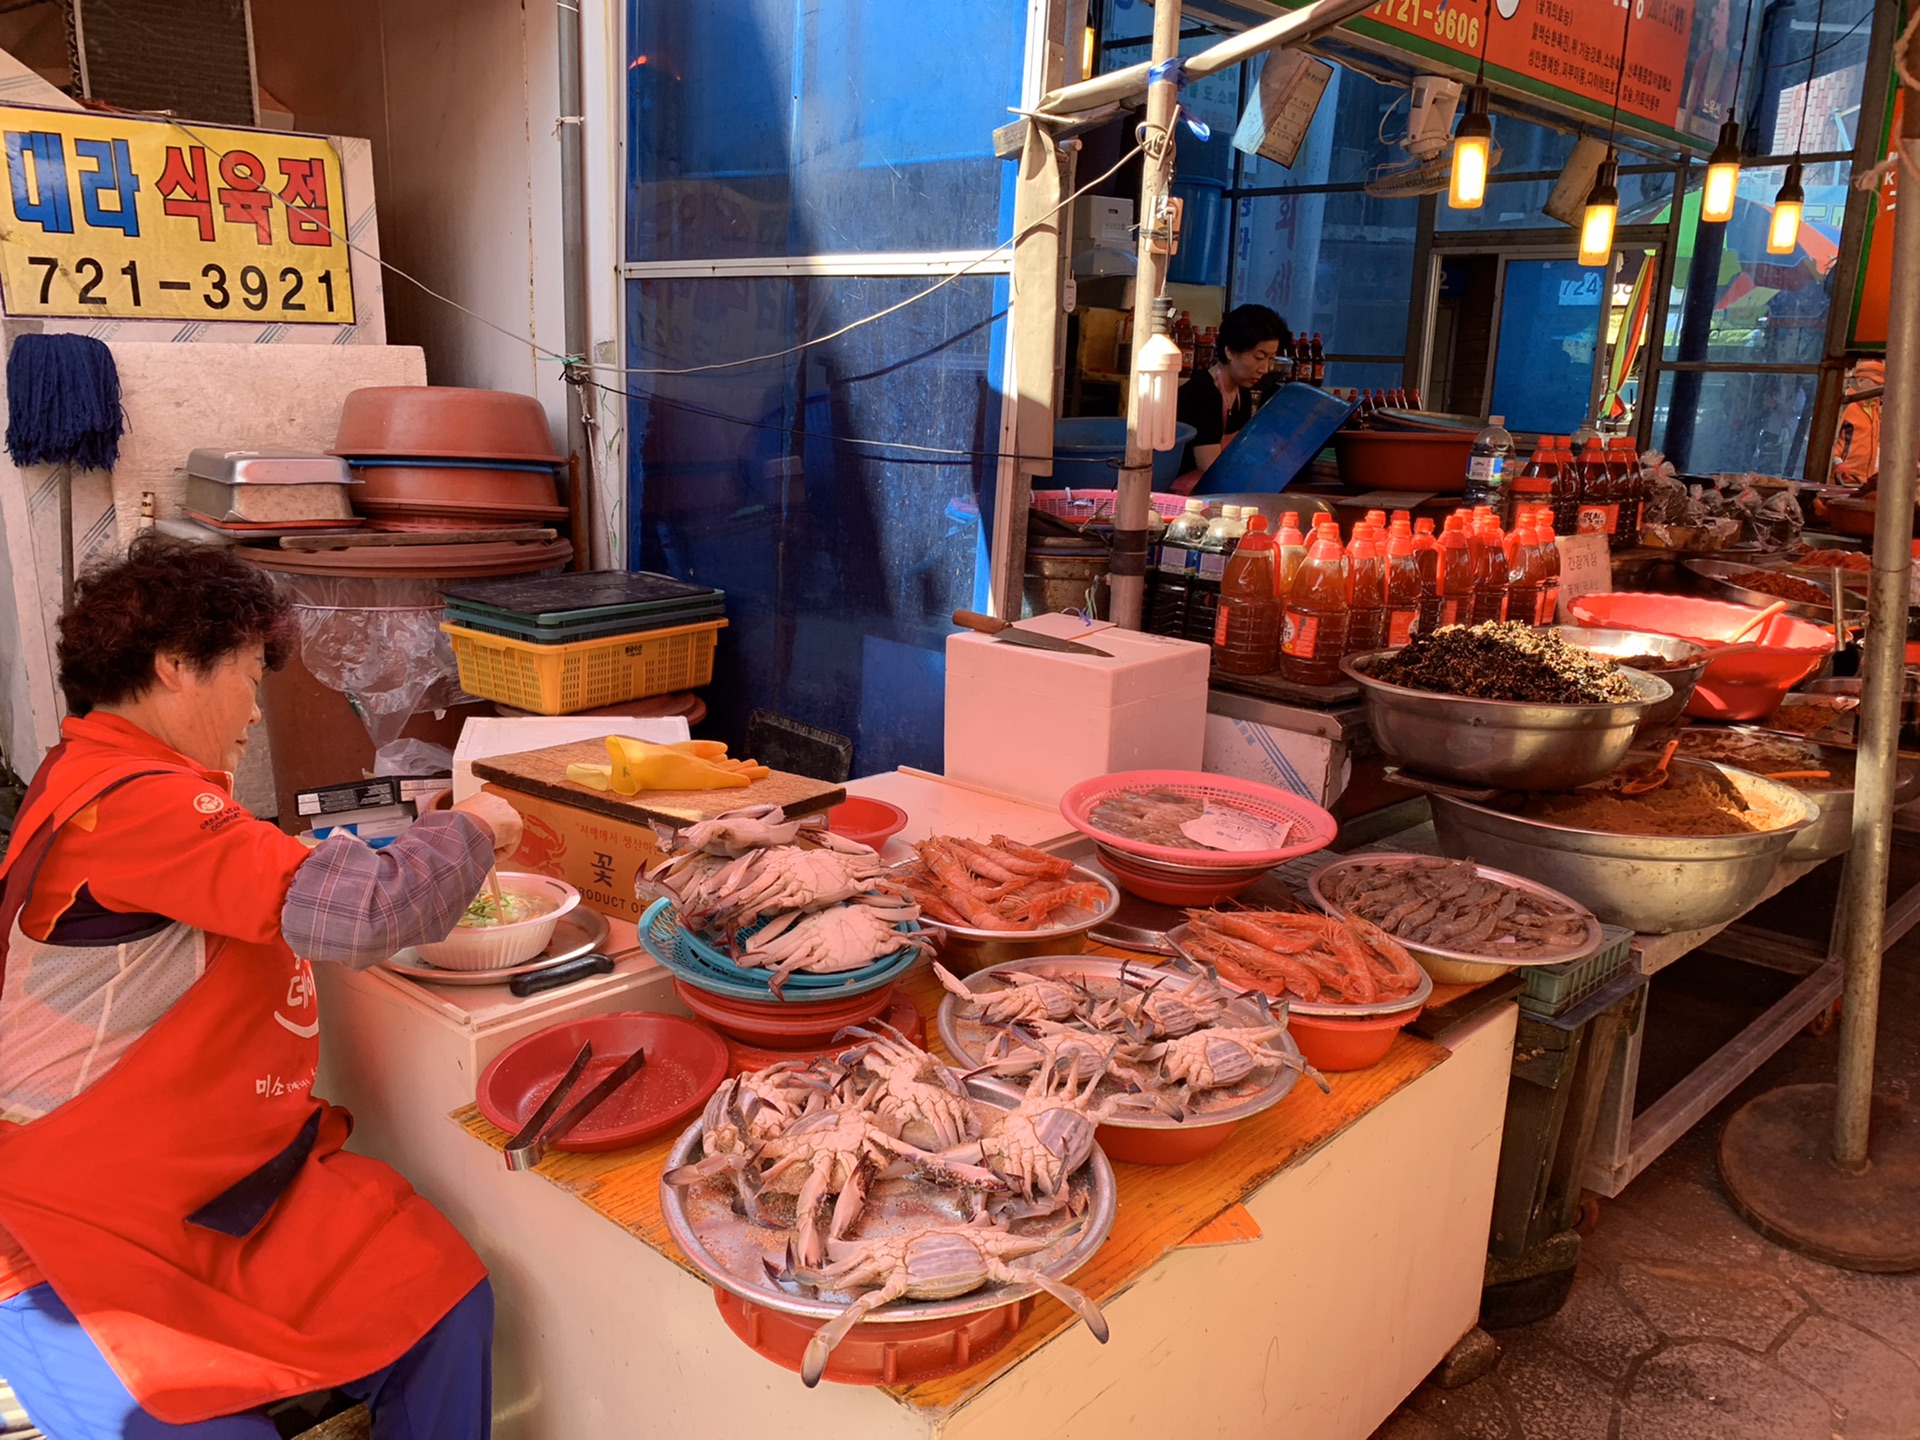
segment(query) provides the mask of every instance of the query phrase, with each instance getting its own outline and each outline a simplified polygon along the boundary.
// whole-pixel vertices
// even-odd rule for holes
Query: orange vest
[[[162,1421],[185,1425],[358,1379],[395,1361],[485,1276],[484,1267],[451,1225],[387,1165],[344,1151],[351,1117],[310,1094],[318,1057],[318,1013],[310,967],[282,943],[248,944],[208,933],[206,971],[99,1081],[35,1121],[0,1127],[0,1222],[68,1306],[141,1405]],[[11,945],[36,944],[15,927],[38,866],[61,825],[113,788],[128,787],[117,804],[139,798],[141,775],[195,770],[157,744],[127,748],[74,737],[42,763],[0,872],[0,976]]]

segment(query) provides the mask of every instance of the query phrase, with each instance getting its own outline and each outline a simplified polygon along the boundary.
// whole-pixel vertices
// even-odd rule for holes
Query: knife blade
[[[507,1165],[511,1171],[523,1171],[531,1168],[539,1159],[538,1143],[541,1135],[591,1060],[593,1052],[591,1042],[584,1042],[568,1068],[540,1105],[508,1143],[504,1153]]]
[[[593,1111],[615,1093],[645,1065],[644,1048],[637,1049],[604,1077],[537,1138],[535,1164],[546,1148],[559,1141],[590,1116]]]
[[[956,625],[994,638],[999,642],[1063,653],[1112,658],[1111,653],[1083,643],[1016,628],[1006,621],[966,610],[956,610],[951,618]]]

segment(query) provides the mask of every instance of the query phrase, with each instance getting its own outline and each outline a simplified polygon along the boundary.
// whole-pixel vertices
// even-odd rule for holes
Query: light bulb
[[[1578,260],[1582,266],[1601,266],[1611,263],[1614,231],[1618,213],[1617,164],[1614,153],[1610,148],[1607,159],[1597,168],[1594,184],[1588,195],[1580,232]]]
[[[1802,164],[1796,160],[1788,166],[1785,180],[1776,195],[1770,223],[1767,244],[1768,253],[1776,255],[1790,255],[1796,250],[1804,211],[1804,192],[1802,186]]]
[[[1478,209],[1483,203],[1490,164],[1492,129],[1486,112],[1487,94],[1485,87],[1477,84],[1469,90],[1467,110],[1454,135],[1448,202],[1450,209]]]
[[[1173,448],[1176,436],[1179,378],[1182,356],[1179,346],[1166,334],[1156,332],[1141,346],[1136,358],[1135,398],[1139,429],[1153,451],[1163,451]]]
[[[1096,50],[1097,30],[1093,25],[1089,25],[1084,29],[1081,79],[1089,78],[1093,75]]]
[[[1708,161],[1703,190],[1700,218],[1703,222],[1723,223],[1731,219],[1735,203],[1740,167],[1739,127],[1736,121],[1729,119],[1722,126],[1718,142]]]

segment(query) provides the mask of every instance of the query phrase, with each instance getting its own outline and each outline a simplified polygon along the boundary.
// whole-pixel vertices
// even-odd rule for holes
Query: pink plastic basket
[[[1336,835],[1337,823],[1329,811],[1293,792],[1234,777],[1189,771],[1142,770],[1097,776],[1072,787],[1061,797],[1060,810],[1068,822],[1103,845],[1126,855],[1199,868],[1214,866],[1240,869],[1273,865],[1326,847]],[[1227,852],[1155,845],[1120,836],[1093,825],[1090,813],[1105,797],[1118,791],[1158,789],[1240,810],[1271,824],[1292,826],[1292,840],[1283,847],[1268,850]]]
[[[1053,517],[1080,524],[1113,522],[1118,491],[1110,489],[1062,489],[1033,491],[1031,497],[1031,507]],[[1154,492],[1150,497],[1153,507],[1164,519],[1172,520],[1184,511],[1184,496]]]

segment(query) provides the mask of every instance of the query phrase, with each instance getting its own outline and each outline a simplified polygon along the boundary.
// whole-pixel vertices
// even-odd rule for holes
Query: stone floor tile
[[[1453,1434],[1437,1426],[1414,1411],[1402,1407],[1374,1432],[1369,1440],[1453,1440]]]
[[[1847,1272],[1795,1254],[1782,1266],[1782,1275],[1811,1298],[1820,1309],[1883,1340],[1907,1358],[1920,1363],[1920,1275],[1884,1276]]]
[[[1845,1412],[1845,1440],[1910,1440],[1920,1433],[1920,1366],[1859,1329],[1822,1315],[1812,1315],[1789,1337],[1772,1358],[1777,1366],[1821,1393]]]
[[[1565,1306],[1554,1315],[1530,1327],[1523,1333],[1536,1334],[1605,1377],[1616,1380],[1625,1377],[1631,1361],[1653,1348],[1660,1336],[1625,1300],[1599,1267],[1582,1263]],[[1518,1338],[1509,1332],[1508,1341]]]
[[[1500,1396],[1497,1370],[1494,1375],[1457,1390],[1444,1390],[1430,1383],[1421,1385],[1408,1400],[1407,1405],[1430,1422],[1440,1427],[1450,1440],[1520,1440],[1513,1419]]]
[[[1756,1351],[1766,1351],[1807,1307],[1799,1294],[1779,1278],[1764,1272],[1735,1266],[1630,1260],[1621,1262],[1616,1277],[1620,1290],[1664,1338],[1720,1338]]]
[[[1826,1399],[1799,1380],[1727,1344],[1707,1341],[1678,1345],[1654,1355],[1639,1369],[1621,1411],[1617,1440],[1840,1440],[1834,1410]]]
[[[1522,1440],[1608,1440],[1615,1403],[1611,1388],[1558,1350],[1544,1344],[1509,1349],[1501,1363],[1498,1381],[1519,1424]]]

